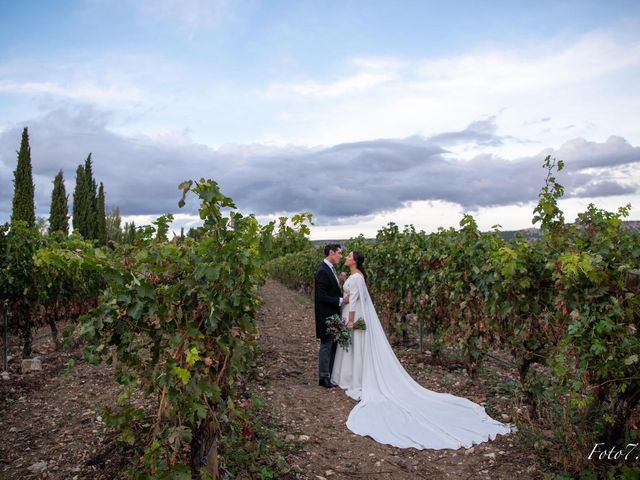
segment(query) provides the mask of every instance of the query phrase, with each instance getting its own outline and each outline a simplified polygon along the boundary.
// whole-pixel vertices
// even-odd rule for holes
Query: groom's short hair
[[[327,244],[324,248],[325,257],[329,256],[330,252],[333,251],[337,251],[335,250],[340,249],[343,247],[339,244],[335,243],[329,243],[331,244]]]

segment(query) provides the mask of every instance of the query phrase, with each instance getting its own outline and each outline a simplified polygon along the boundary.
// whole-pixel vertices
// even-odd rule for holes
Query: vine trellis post
[[[8,304],[6,299],[3,305],[3,372],[8,371]]]
[[[626,288],[637,294],[640,290],[640,270],[628,270],[626,277]]]

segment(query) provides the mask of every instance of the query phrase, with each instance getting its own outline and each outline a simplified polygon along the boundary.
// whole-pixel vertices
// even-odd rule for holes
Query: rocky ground
[[[278,435],[293,445],[285,453],[293,479],[345,479],[350,478],[403,479],[425,478],[434,479],[539,479],[545,476],[532,455],[519,441],[519,433],[475,446],[467,450],[404,450],[377,443],[371,439],[353,435],[344,424],[355,403],[339,389],[327,390],[317,385],[317,341],[314,337],[312,301],[270,280],[262,289],[263,305],[258,316],[259,341],[263,354],[258,363],[259,376],[248,385],[249,390],[263,397],[275,420]],[[56,352],[45,328],[36,333],[35,352],[42,362],[42,371],[20,373],[19,345],[12,345],[8,379],[0,380],[0,479],[106,479],[123,477],[129,459],[115,447],[115,433],[105,426],[102,418],[104,406],[113,406],[119,391],[111,366],[87,364],[81,360],[81,347],[76,345]],[[430,389],[464,396],[485,406],[492,417],[507,422],[516,406],[511,403],[504,387],[513,378],[514,372],[496,362],[489,362],[476,381],[472,383],[464,372],[430,365],[428,354],[420,354],[416,348],[395,347],[398,356],[405,367],[418,382]]]

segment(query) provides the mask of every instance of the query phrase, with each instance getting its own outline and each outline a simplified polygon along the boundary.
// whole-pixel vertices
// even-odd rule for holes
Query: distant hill
[[[530,228],[526,229],[509,231],[504,231],[500,232],[501,236],[506,240],[511,240],[509,239],[515,238],[518,233],[522,233],[527,241],[533,241],[541,238],[541,234],[540,229],[536,228]],[[640,221],[623,221],[622,225],[625,229],[639,233],[640,233]]]
[[[341,245],[345,245],[349,240],[350,239],[341,239],[337,240],[333,239],[324,239],[322,240],[312,240],[312,244],[317,247],[319,246],[323,246],[329,243],[337,243]],[[366,241],[375,241],[375,238],[367,238]]]
[[[500,234],[505,240],[510,240],[516,237],[517,233],[523,233],[526,240],[533,241],[541,238],[540,228],[527,228],[529,229],[501,231]],[[323,246],[329,243],[338,243],[342,245],[347,244],[348,239],[326,239],[322,240],[313,240],[312,243],[315,246]],[[640,233],[640,221],[637,220],[633,221],[623,221],[622,224],[625,229]],[[375,241],[375,238],[367,238],[366,241]]]

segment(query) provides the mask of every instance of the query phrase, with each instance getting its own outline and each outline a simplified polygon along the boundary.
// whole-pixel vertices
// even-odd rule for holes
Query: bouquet
[[[364,320],[364,318],[360,317],[353,325],[353,330],[366,330],[366,324]]]
[[[347,352],[351,342],[351,337],[350,333],[345,324],[339,315],[335,314],[331,316],[326,318],[325,322],[327,326],[326,331],[326,335],[332,335],[337,343],[343,347]]]

